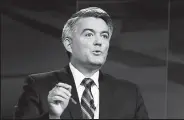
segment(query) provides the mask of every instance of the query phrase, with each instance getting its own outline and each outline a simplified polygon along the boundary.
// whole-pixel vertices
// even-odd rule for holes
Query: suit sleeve
[[[26,85],[24,85],[23,90],[24,90],[20,97],[18,101],[17,107],[15,113],[15,118],[18,119],[34,119],[38,120],[45,119],[49,119],[49,115],[48,113],[44,113],[42,112],[42,108],[40,102],[41,102],[39,98],[39,94],[36,91],[34,85],[34,79],[30,77],[29,76],[26,80]]]
[[[144,102],[143,98],[140,91],[139,87],[136,87],[136,91],[137,95],[136,100],[136,111],[135,118],[138,119],[149,119],[148,113],[145,105]]]

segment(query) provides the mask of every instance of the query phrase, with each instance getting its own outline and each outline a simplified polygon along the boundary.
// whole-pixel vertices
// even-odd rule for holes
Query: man
[[[103,10],[99,8],[95,7],[88,7],[90,8],[83,9],[72,15],[72,16],[66,23],[63,29],[62,37],[62,41],[70,59],[69,65],[61,70],[44,73],[35,74],[28,76],[27,83],[24,87],[24,92],[21,96],[18,103],[18,108],[16,112],[17,118],[24,118],[47,119],[51,118],[54,119],[62,119],[66,118],[71,119],[79,119],[86,118],[84,119],[122,118],[120,119],[129,118],[134,118],[147,119],[148,115],[142,97],[138,88],[135,84],[129,82],[124,80],[119,80],[109,75],[103,73],[99,70],[103,65],[105,63],[108,52],[110,41],[111,36],[113,31],[112,21],[108,14]]]

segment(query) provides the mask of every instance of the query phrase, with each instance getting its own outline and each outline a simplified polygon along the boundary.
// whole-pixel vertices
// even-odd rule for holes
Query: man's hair
[[[77,21],[82,18],[91,17],[100,18],[104,20],[108,26],[111,33],[112,35],[113,30],[113,26],[112,21],[110,17],[105,11],[100,8],[96,7],[87,7],[89,8],[82,9],[79,11],[73,14],[69,20],[65,23],[62,33],[61,41],[63,42],[66,38],[70,38],[70,40],[72,36],[72,32],[73,32]],[[69,58],[71,57],[71,53],[67,51],[67,54]]]

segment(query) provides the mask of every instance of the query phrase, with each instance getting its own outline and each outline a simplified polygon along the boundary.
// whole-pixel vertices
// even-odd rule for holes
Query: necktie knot
[[[93,80],[90,78],[83,78],[85,79],[81,82],[81,86],[82,85],[86,88],[91,88],[91,86],[95,84]]]

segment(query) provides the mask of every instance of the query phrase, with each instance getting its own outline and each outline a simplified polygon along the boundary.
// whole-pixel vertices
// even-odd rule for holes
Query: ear
[[[72,53],[72,45],[71,47],[72,43],[72,39],[68,37],[66,38],[65,39],[63,42],[65,48],[68,52]]]

